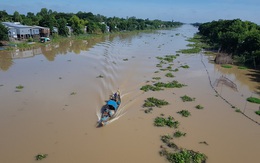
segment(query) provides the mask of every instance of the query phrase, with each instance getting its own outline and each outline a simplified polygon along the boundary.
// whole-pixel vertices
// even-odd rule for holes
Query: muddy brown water
[[[260,139],[260,117],[253,112],[259,109],[259,105],[246,102],[246,98],[252,96],[259,98],[259,72],[251,70],[240,70],[236,67],[226,69],[211,63],[212,57],[201,54],[188,55],[182,54],[174,61],[172,68],[180,68],[178,72],[174,72],[175,78],[165,78],[166,71],[158,71],[156,56],[164,56],[170,54],[176,54],[177,50],[186,48],[187,43],[186,39],[193,36],[197,29],[189,25],[185,25],[179,28],[171,30],[162,30],[151,33],[124,34],[97,38],[87,41],[68,41],[53,45],[46,45],[40,48],[29,50],[28,49],[6,53],[0,52],[0,163],[35,162],[35,156],[40,153],[48,154],[48,157],[40,162],[55,163],[59,162],[68,163],[75,162],[80,163],[87,162],[96,163],[105,162],[109,163],[120,162],[131,163],[135,162],[164,163],[168,161],[159,155],[160,146],[163,145],[160,139],[160,135],[171,134],[176,130],[165,127],[160,128],[152,126],[154,118],[162,114],[166,116],[171,115],[180,122],[179,130],[188,134],[184,137],[173,140],[180,147],[204,153],[209,157],[208,162],[234,162],[238,163],[253,162],[259,162]],[[122,93],[122,104],[120,108],[120,117],[108,125],[102,128],[96,128],[97,114],[112,91],[116,91],[119,87]],[[153,81],[152,77],[161,77],[161,81],[165,82],[175,80],[188,86],[178,89],[168,89],[157,92],[144,92],[140,90],[142,86]],[[155,109],[149,114],[145,114],[142,105],[147,97],[154,97],[168,101],[170,105]],[[222,83],[216,83],[221,76],[226,77],[236,85],[237,91]],[[191,117],[183,118],[176,112],[184,109],[191,111]],[[193,102],[182,102],[180,97],[184,95],[196,98]],[[231,104],[240,109],[246,116],[235,111],[230,105]],[[182,65],[189,65],[189,70],[178,67]],[[199,104],[205,108],[201,110],[194,109]],[[25,86],[20,91],[15,87],[19,85]],[[198,143],[206,141],[208,145]],[[218,91],[218,96],[214,90]]]

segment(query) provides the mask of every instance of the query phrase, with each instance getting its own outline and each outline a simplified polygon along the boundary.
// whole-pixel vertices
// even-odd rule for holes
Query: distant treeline
[[[108,28],[110,32],[125,31],[141,30],[152,29],[167,28],[181,25],[182,23],[179,22],[167,21],[143,19],[138,19],[135,17],[124,18],[112,17],[107,17],[98,14],[96,15],[90,12],[84,12],[80,11],[76,14],[72,13],[68,13],[58,12],[46,9],[47,8],[42,8],[41,11],[35,14],[31,12],[28,12],[27,15],[20,14],[16,10],[13,15],[9,15],[5,10],[0,11],[0,22],[8,22],[6,21],[15,22],[19,22],[24,25],[30,25],[28,26],[37,25],[44,27],[49,27],[52,32],[54,27],[57,27],[59,31],[59,35],[68,36],[68,28],[65,26],[69,26],[73,29],[73,34],[77,35],[83,33],[85,28],[87,33],[92,34],[98,34],[107,32]]]
[[[201,24],[193,24],[198,26],[199,34],[202,35],[204,40],[216,50],[220,52],[229,54],[236,58],[239,62],[256,67],[260,67],[260,26],[254,23],[247,21],[242,21],[239,19],[232,20],[221,20],[209,22]]]

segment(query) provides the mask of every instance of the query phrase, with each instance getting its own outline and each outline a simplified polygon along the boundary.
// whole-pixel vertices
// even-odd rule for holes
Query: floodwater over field
[[[173,140],[179,147],[202,152],[208,156],[208,162],[234,162],[238,163],[253,162],[259,162],[260,139],[260,117],[253,112],[259,109],[259,105],[246,102],[246,98],[252,96],[260,98],[259,72],[251,70],[242,70],[235,67],[226,69],[212,63],[212,57],[201,54],[181,54],[173,61],[172,69],[178,68],[179,72],[173,72],[174,78],[165,77],[166,72],[155,66],[160,62],[156,57],[174,54],[181,49],[185,49],[188,43],[186,39],[193,36],[197,29],[189,25],[185,25],[179,28],[148,33],[124,34],[112,36],[106,36],[86,41],[67,41],[30,50],[23,50],[6,53],[0,51],[0,163],[34,163],[36,154],[49,154],[41,162],[55,163],[59,162],[66,163],[98,163],[102,162],[113,163],[118,162],[131,163],[135,162],[166,163],[167,159],[159,155],[160,148],[163,144],[160,139],[160,135],[173,134],[176,129],[164,127],[153,127],[154,118],[163,114],[167,116],[171,115],[180,122],[179,130],[186,133],[186,136]],[[122,95],[122,104],[120,108],[120,117],[108,125],[102,128],[96,128],[97,116],[101,108],[112,92],[120,88]],[[175,80],[188,86],[185,87],[153,92],[144,92],[140,90],[141,87],[154,81],[153,77],[161,77],[160,81],[165,82]],[[161,108],[156,108],[149,114],[144,113],[143,102],[149,97],[167,100],[170,104]],[[190,110],[191,117],[185,118],[176,113],[181,110]],[[180,97],[186,95],[196,98],[194,102],[182,102]],[[195,109],[195,105],[202,105],[204,109]],[[238,108],[243,114],[236,112],[232,106]],[[180,68],[181,65],[189,65],[188,69]],[[20,85],[22,89],[15,88]],[[207,145],[199,142],[206,142]]]

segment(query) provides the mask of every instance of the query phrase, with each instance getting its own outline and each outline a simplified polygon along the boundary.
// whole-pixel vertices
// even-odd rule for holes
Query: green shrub
[[[177,138],[182,137],[180,136],[185,136],[187,134],[180,131],[176,131],[173,136]]]
[[[256,114],[260,116],[260,110],[254,112],[256,113]]]

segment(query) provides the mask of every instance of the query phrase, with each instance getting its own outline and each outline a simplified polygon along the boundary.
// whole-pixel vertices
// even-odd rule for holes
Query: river
[[[119,162],[130,163],[137,162],[164,163],[168,162],[165,158],[159,155],[160,148],[163,144],[160,139],[160,135],[173,134],[176,129],[164,127],[155,127],[153,123],[154,119],[162,114],[166,116],[171,115],[180,122],[179,130],[186,133],[186,136],[173,140],[177,145],[183,148],[201,152],[207,155],[209,163],[226,162],[242,163],[259,161],[258,155],[260,150],[260,117],[253,112],[259,109],[259,105],[247,102],[246,98],[252,96],[260,98],[259,71],[251,70],[241,70],[234,66],[230,69],[226,69],[212,62],[213,57],[202,54],[181,54],[174,61],[172,67],[179,68],[179,72],[174,72],[174,78],[167,78],[164,71],[155,72],[159,70],[157,56],[175,55],[178,50],[187,48],[187,39],[197,32],[196,28],[190,25],[184,25],[181,27],[170,30],[161,30],[153,32],[141,32],[130,34],[107,35],[86,41],[78,40],[72,40],[54,44],[46,44],[40,48],[19,50],[8,52],[0,51],[0,162],[4,163],[31,162],[37,162],[34,157],[38,154],[49,154],[41,162],[55,163],[59,162],[66,163],[74,162],[79,163],[87,162],[96,163],[104,162],[111,163]],[[119,88],[122,92],[122,103],[120,107],[120,117],[103,128],[96,128],[97,114],[111,93]],[[148,83],[153,83],[153,77],[161,77],[160,81],[165,82],[175,80],[187,85],[186,87],[153,92],[144,92],[139,89]],[[146,114],[142,105],[149,96],[167,100],[171,104],[160,108],[155,108],[150,114]],[[186,95],[196,98],[194,102],[182,102],[180,97]],[[184,109],[190,111],[191,116],[186,118],[180,116],[177,112]],[[232,83],[233,88],[222,82],[223,77]],[[202,105],[204,109],[195,109],[195,105]],[[189,65],[188,69],[180,68],[181,65]],[[233,106],[240,110],[243,114],[236,112]],[[23,85],[22,89],[16,88]],[[199,142],[207,142],[207,145]]]

